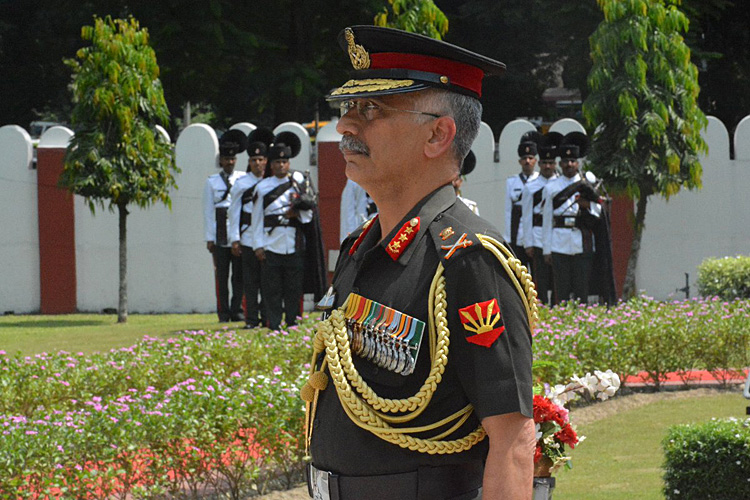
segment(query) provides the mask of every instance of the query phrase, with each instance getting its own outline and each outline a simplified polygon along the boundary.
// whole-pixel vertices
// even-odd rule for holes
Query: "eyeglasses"
[[[343,117],[352,109],[356,109],[360,117],[366,121],[371,121],[377,118],[382,110],[411,113],[430,116],[435,118],[439,118],[442,116],[437,114],[415,110],[409,110],[391,107],[383,104],[379,104],[372,101],[345,100],[340,102],[340,116]]]

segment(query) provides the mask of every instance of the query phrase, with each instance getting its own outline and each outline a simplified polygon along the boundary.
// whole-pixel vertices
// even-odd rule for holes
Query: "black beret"
[[[273,142],[270,146],[268,152],[268,158],[269,162],[279,159],[290,159],[296,157],[299,153],[301,149],[301,142],[298,136],[292,132],[282,132],[275,136]]]
[[[541,160],[553,160],[558,156],[559,152],[558,148],[560,141],[563,137],[562,134],[553,131],[541,137],[539,145],[539,156]]]
[[[247,152],[250,157],[259,156],[268,157],[268,147],[265,143],[257,141],[258,142],[253,142],[248,145]]]
[[[563,159],[576,159],[576,160],[585,156],[588,150],[589,140],[586,134],[579,132],[571,132],[562,137],[559,148],[559,156]]]
[[[221,156],[225,156],[232,157],[246,150],[248,141],[247,135],[240,130],[232,129],[223,134],[219,140],[219,150]]]
[[[518,147],[518,157],[531,156],[536,156],[538,151],[537,150],[537,144],[534,142],[521,142]]]

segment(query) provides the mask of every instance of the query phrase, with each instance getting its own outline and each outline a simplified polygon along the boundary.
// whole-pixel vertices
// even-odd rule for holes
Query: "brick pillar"
[[[633,200],[625,196],[619,195],[613,197],[611,209],[611,230],[614,274],[617,294],[621,298],[634,232],[634,211]]]
[[[65,154],[65,148],[52,148],[40,147],[38,151],[37,167],[38,171],[38,212],[41,294],[41,314],[62,314],[77,312],[74,209],[74,196],[56,185],[63,169],[63,158]]]
[[[345,166],[345,161],[338,147],[339,142],[318,142],[318,165],[319,205],[325,255],[328,268],[332,268],[335,262],[328,262],[331,250],[338,251],[340,246],[339,238],[340,224],[340,203],[342,191],[346,183]],[[332,277],[329,275],[329,282]]]

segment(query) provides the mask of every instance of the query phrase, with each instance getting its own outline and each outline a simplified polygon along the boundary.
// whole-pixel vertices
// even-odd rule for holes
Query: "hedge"
[[[750,498],[750,419],[741,420],[733,418],[726,420],[713,420],[703,424],[682,425],[671,427],[663,443],[666,461],[664,467],[665,495],[668,500],[733,500]]]
[[[729,301],[736,298],[750,299],[750,256],[738,256],[736,257],[710,258],[703,261],[698,268],[698,283],[699,293],[704,296],[718,296]]]

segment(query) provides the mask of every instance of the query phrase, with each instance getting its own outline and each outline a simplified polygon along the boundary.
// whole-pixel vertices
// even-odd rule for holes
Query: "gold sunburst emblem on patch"
[[[350,59],[355,70],[359,70],[368,69],[370,66],[370,59],[369,54],[362,45],[356,44],[353,30],[350,28],[345,28],[345,38],[347,42]]]

